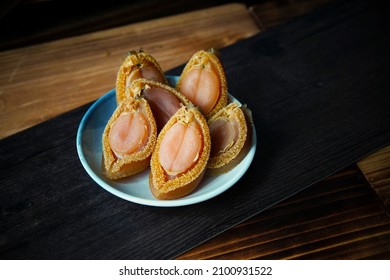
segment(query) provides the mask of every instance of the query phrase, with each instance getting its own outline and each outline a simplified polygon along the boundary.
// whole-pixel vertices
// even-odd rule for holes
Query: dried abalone
[[[187,63],[177,83],[176,89],[189,99],[194,104],[199,107],[204,115],[208,118],[227,105],[227,83],[224,70],[221,63],[216,54],[212,51],[204,51],[202,50],[195,53]]]
[[[140,50],[139,52],[133,51],[129,52],[129,54],[122,64],[119,70],[117,75],[116,86],[116,99],[118,104],[126,98],[125,92],[127,87],[129,87],[134,80],[139,78],[143,78],[154,81],[167,84],[167,81],[158,62],[157,63],[156,59],[144,51]]]
[[[199,184],[204,174],[209,157],[211,145],[209,131],[206,120],[202,114],[195,108],[182,107],[177,111],[163,128],[158,137],[156,147],[151,160],[151,171],[149,179],[149,185],[154,196],[159,199],[174,199],[182,197],[192,192]]]
[[[144,79],[136,79],[131,85],[128,89],[127,95],[131,98],[135,98],[137,96],[141,96],[147,100],[151,108],[156,121],[157,126],[157,130],[160,131],[163,127],[174,114],[183,106],[187,106],[192,103],[184,96],[173,88],[165,84],[160,83]]]
[[[229,171],[241,161],[248,151],[251,141],[251,119],[250,110],[235,103],[231,103],[216,113],[213,117],[208,120],[211,138],[211,152],[208,164],[208,173],[221,173]]]
[[[106,125],[102,138],[103,160],[103,172],[109,179],[118,179],[132,175],[142,171],[150,164],[150,158],[155,146],[157,137],[157,131],[156,124],[149,105],[145,99],[141,98],[140,99],[124,100],[116,109]]]

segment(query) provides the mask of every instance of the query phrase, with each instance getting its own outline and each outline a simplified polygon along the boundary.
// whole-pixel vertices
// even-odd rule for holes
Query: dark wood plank
[[[254,5],[250,9],[253,14],[255,19],[263,29],[276,26],[320,7],[332,1],[330,0],[302,0],[280,1],[271,1],[273,0]],[[381,201],[389,214],[390,202],[390,160],[389,153],[390,147],[387,147],[358,162],[358,166],[370,183],[371,187],[375,190]]]
[[[172,258],[291,196],[390,142],[389,82],[384,70],[390,66],[385,58],[389,50],[386,33],[381,29],[389,21],[381,6],[375,6],[365,1],[340,1],[336,5],[269,31],[221,50],[222,60],[225,64],[231,93],[251,106],[261,145],[248,172],[232,189],[212,200],[188,207],[162,209],[137,205],[120,200],[97,187],[82,169],[76,155],[74,142],[77,126],[86,108],[79,109],[26,131],[2,140],[0,145],[1,173],[0,195],[1,215],[0,258]],[[365,228],[369,237],[380,237],[387,229],[384,220]],[[355,202],[366,195],[351,185],[351,194],[341,193]],[[304,248],[296,255],[290,252],[289,257],[315,252]],[[310,234],[306,234],[304,244],[311,244]],[[369,216],[360,221],[360,225],[371,222]],[[333,236],[341,235],[340,223]],[[314,235],[316,240],[320,239],[320,231]],[[34,145],[22,145],[36,141]],[[293,245],[287,241],[286,248]],[[310,199],[316,199],[313,193]],[[338,203],[337,199],[329,203]],[[176,74],[180,69],[171,72]]]
[[[315,185],[309,189],[262,213],[193,249],[180,256],[179,259],[214,259],[227,258],[234,259],[271,258],[275,259],[288,258],[325,259],[390,259],[389,234],[386,230],[387,223],[379,206],[379,200],[366,189],[371,185],[378,195],[388,213],[389,207],[388,185],[389,171],[389,148],[385,148],[362,160],[357,164],[369,181],[370,185],[359,175],[358,169],[354,166],[337,173]],[[263,29],[278,25],[326,4],[329,0],[294,0],[290,1],[266,1],[250,8],[255,18]],[[380,236],[369,237],[370,232],[358,222],[368,215],[374,219],[374,225],[378,220],[385,221],[385,225],[378,229]],[[367,194],[363,197],[353,198],[345,195],[352,193],[353,189],[359,189]],[[335,230],[333,226],[338,223],[342,225],[338,235],[334,236]],[[285,229],[294,234],[287,237],[280,237]],[[356,239],[341,241],[345,237],[351,235],[352,230]],[[340,199],[341,204],[330,204],[329,200]],[[312,191],[316,193],[317,197],[324,197],[319,201],[311,196]],[[308,231],[303,229],[310,229],[309,234],[305,240]],[[341,189],[345,193],[340,197]],[[277,209],[283,209],[278,213]]]
[[[359,170],[356,166],[352,166],[316,184],[309,189],[302,192],[267,210],[260,214],[193,249],[179,257],[179,259],[346,259],[381,258],[378,254],[390,252],[390,220],[378,203],[376,196],[370,189],[368,184]]]

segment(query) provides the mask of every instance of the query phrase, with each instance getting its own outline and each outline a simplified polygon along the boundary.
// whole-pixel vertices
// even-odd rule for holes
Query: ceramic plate
[[[105,177],[102,173],[102,145],[101,140],[104,129],[116,106],[115,90],[113,89],[97,100],[89,109],[84,116],[79,126],[76,142],[78,155],[82,164],[86,171],[96,183],[106,190],[114,195],[129,201],[145,205],[165,207],[172,207],[188,205],[201,202],[214,197],[222,193],[234,185],[243,175],[249,167],[253,159],[255,153],[257,141],[255,128],[253,126],[253,136],[252,145],[247,155],[240,163],[227,173],[219,175],[206,175],[196,190],[189,195],[179,199],[171,200],[159,200],[154,197],[150,191],[148,183],[150,168],[141,173],[121,180],[111,180]],[[174,76],[167,77],[172,86],[176,84],[178,77]],[[229,94],[231,100],[239,103],[239,101]]]

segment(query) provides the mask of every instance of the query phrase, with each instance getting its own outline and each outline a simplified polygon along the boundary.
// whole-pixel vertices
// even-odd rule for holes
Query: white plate
[[[79,126],[76,142],[78,155],[83,166],[92,179],[103,188],[114,195],[129,201],[145,205],[165,207],[172,207],[188,205],[201,202],[214,197],[222,193],[234,185],[243,175],[249,167],[253,159],[255,153],[257,141],[255,128],[253,126],[253,136],[252,145],[247,155],[240,163],[227,173],[219,175],[206,175],[196,190],[188,196],[173,200],[158,200],[152,194],[149,188],[149,168],[142,173],[120,180],[111,180],[105,177],[102,173],[102,145],[101,140],[104,129],[116,106],[115,90],[113,89],[97,100],[89,109],[84,116]],[[174,76],[167,76],[169,82],[174,85],[176,84],[178,77]],[[231,100],[239,103],[239,101],[229,94]]]

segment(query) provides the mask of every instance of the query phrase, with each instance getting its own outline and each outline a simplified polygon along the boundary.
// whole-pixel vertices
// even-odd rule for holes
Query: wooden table
[[[94,100],[114,87],[117,70],[129,50],[143,48],[157,59],[165,71],[186,62],[195,51],[211,47],[221,48],[253,35],[293,17],[307,12],[327,1],[290,1],[281,4],[277,1],[270,1],[248,8],[241,4],[231,4],[125,26],[0,53],[0,139],[9,136]],[[255,259],[262,258],[273,259],[298,258],[329,259],[390,258],[390,220],[389,216],[390,176],[390,147],[387,147],[353,165],[318,183],[307,190],[288,199],[180,256],[179,259]]]

